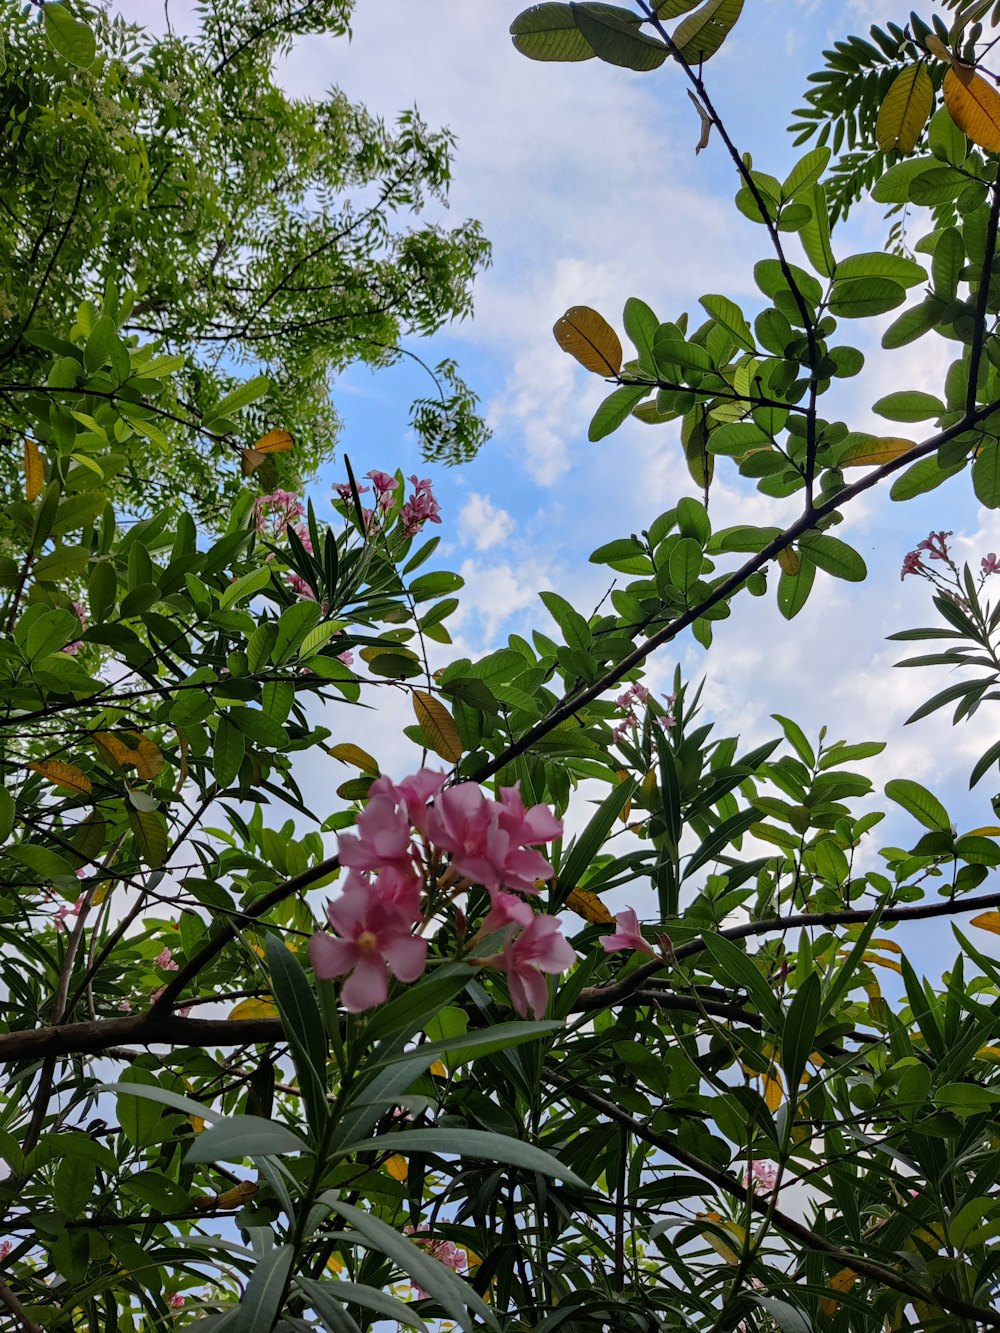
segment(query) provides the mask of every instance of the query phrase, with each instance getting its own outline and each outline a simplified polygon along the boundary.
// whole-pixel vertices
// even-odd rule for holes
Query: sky
[[[753,263],[768,254],[765,233],[734,210],[735,171],[717,137],[696,157],[699,124],[680,73],[669,64],[644,76],[594,61],[571,65],[532,63],[514,52],[507,32],[519,0],[358,0],[351,40],[313,37],[299,42],[278,73],[296,96],[319,96],[334,85],[388,120],[415,104],[430,125],[448,125],[457,138],[450,217],[477,217],[493,244],[493,264],[475,286],[475,317],[411,347],[429,363],[451,355],[480,397],[494,436],[473,463],[454,469],[424,465],[407,422],[409,403],[429,390],[422,372],[406,361],[388,372],[353,367],[340,378],[333,396],[345,424],[338,454],[311,492],[322,514],[347,452],[357,474],[374,467],[431,477],[444,515],[437,564],[464,575],[461,611],[449,622],[456,641],[452,654],[481,655],[515,632],[554,629],[536,594],[552,588],[588,613],[608,591],[608,571],[587,563],[591,549],[642,528],[694,488],[682,460],[676,423],[653,428],[633,421],[599,444],[587,443],[587,423],[608,387],[557,348],[550,326],[572,304],[592,305],[622,331],[621,309],[628,296],[641,296],[665,320],[687,310],[700,323],[699,295],[727,293],[752,317],[762,302],[752,278]],[[790,714],[812,738],[824,723],[834,738],[889,741],[885,756],[866,765],[878,788],[890,776],[915,777],[942,796],[962,830],[994,822],[989,799],[1000,784],[994,772],[969,796],[967,773],[997,734],[988,706],[971,725],[952,730],[946,712],[906,728],[907,714],[949,680],[929,671],[893,671],[904,647],[885,642],[890,632],[934,621],[927,584],[899,578],[902,556],[932,529],[954,529],[956,554],[973,562],[1000,545],[1000,522],[977,505],[966,475],[915,503],[893,505],[884,489],[853,502],[838,533],[862,551],[871,575],[863,586],[819,576],[807,608],[789,624],[767,599],[738,598],[707,654],[687,634],[649,662],[647,683],[666,690],[678,661],[689,681],[705,680],[705,710],[723,735],[740,733],[747,747],[778,734],[771,713]],[[800,154],[784,130],[825,45],[905,12],[878,0],[752,0],[725,45],[706,69],[706,82],[739,148],[752,152],[755,166],[782,178]],[[828,398],[826,412],[857,428],[889,433],[868,406],[887,391],[907,387],[939,389],[947,362],[945,344],[926,339],[894,353],[881,353],[877,338],[895,313],[878,322],[842,322],[840,335],[870,355],[864,372]],[[356,741],[375,754],[389,774],[411,772],[420,755],[400,733],[411,717],[404,699],[387,691],[377,713],[337,708],[322,719],[337,741]],[[721,461],[710,505],[714,526],[789,518]],[[866,203],[833,236],[837,257],[882,246],[888,226],[878,205]],[[304,783],[329,783],[331,797],[346,771],[317,755],[304,761]],[[914,822],[900,815],[887,842],[919,836]]]

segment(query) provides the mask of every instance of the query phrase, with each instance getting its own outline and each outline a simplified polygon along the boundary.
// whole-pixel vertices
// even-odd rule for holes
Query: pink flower
[[[294,530],[302,545],[309,554],[313,554],[313,549],[310,532],[307,526],[303,524],[297,524]]]
[[[995,553],[990,553],[981,560],[981,567],[983,575],[989,575],[995,573],[1000,572],[1000,561]]]
[[[654,951],[644,938],[641,932],[636,913],[633,909],[627,908],[619,912],[615,919],[617,929],[614,933],[601,938],[601,946],[608,954],[621,950],[628,950],[653,955]]]
[[[354,653],[350,650],[346,650],[338,655],[338,659],[348,666],[352,666],[354,661]]]
[[[393,783],[389,778],[383,775],[374,782],[369,790],[369,796],[386,796],[404,813],[407,820],[423,834],[430,811],[427,802],[439,795],[447,776],[442,772],[425,767],[417,773],[405,778],[398,784]]]
[[[552,867],[537,851],[517,845],[526,835],[538,840],[546,840],[558,835],[549,828],[562,828],[546,810],[547,820],[538,814],[539,806],[525,813],[517,788],[507,789],[501,802],[488,801],[478,787],[470,783],[464,783],[441,792],[428,814],[425,835],[435,847],[451,853],[454,870],[464,878],[490,889],[497,889],[502,885],[526,893],[537,892],[536,881],[552,877]]]
[[[288,575],[288,583],[293,592],[301,599],[315,601],[316,597],[315,593],[311,587],[301,575],[291,571]]]
[[[0,1242],[0,1261],[7,1258],[13,1249],[13,1243],[9,1239]]]
[[[562,824],[545,804],[537,804],[526,810],[520,794],[520,783],[510,787],[500,789],[499,814],[499,825],[517,844],[533,844],[555,840],[562,835]]]
[[[86,608],[80,602],[73,602],[71,605],[72,612],[76,615],[80,622],[83,630],[87,628],[89,620]],[[83,640],[78,640],[65,646],[62,650],[67,655],[77,655],[83,646]]]
[[[118,1009],[123,1012],[132,1012],[132,1007],[131,1003],[126,997],[118,1003]]]
[[[903,562],[900,576],[901,580],[910,574],[919,575],[924,573],[924,568],[919,550],[913,550],[906,554]]]
[[[393,493],[400,485],[399,480],[393,476],[374,468],[365,475],[372,480],[377,501],[378,507],[384,510],[391,509],[395,501]]]
[[[438,503],[431,490],[431,483],[429,479],[420,480],[414,474],[409,480],[415,489],[402,509],[402,524],[404,535],[411,536],[418,532],[427,521],[441,523]]]
[[[931,532],[927,538],[917,544],[917,551],[927,551],[931,559],[941,560],[950,563],[950,555],[947,543],[947,538],[953,535],[952,531],[942,531],[938,532]]]
[[[772,1163],[762,1160],[752,1159],[750,1169],[750,1176],[746,1183],[765,1192],[773,1191],[777,1181],[777,1172],[775,1167]]]
[[[267,531],[269,518],[271,523],[271,534],[275,536],[283,534],[291,522],[301,517],[304,511],[302,502],[294,492],[276,489],[273,493],[261,496],[255,501],[254,510],[258,532],[263,535]]]
[[[634,717],[631,721],[627,719],[614,728],[612,734],[616,740],[624,739],[628,734],[632,727],[636,725]]]
[[[185,1297],[179,1293],[173,1293],[168,1299],[168,1307],[172,1309],[179,1309],[183,1308],[185,1304]]]
[[[404,1229],[404,1234],[414,1237],[416,1242],[429,1255],[445,1266],[455,1271],[459,1271],[467,1266],[467,1254],[451,1241],[432,1239],[426,1233],[426,1228],[415,1228],[408,1224]],[[429,1298],[429,1293],[422,1289],[418,1284],[414,1283],[413,1288],[419,1299]]]
[[[489,960],[489,965],[507,973],[511,1002],[522,1017],[530,1012],[536,1017],[545,1013],[548,1001],[548,988],[543,974],[561,974],[575,961],[575,953],[572,947],[562,936],[558,919],[547,915],[535,915],[530,923],[512,940],[506,944],[503,952]]]
[[[169,947],[164,947],[160,954],[154,959],[154,965],[162,970],[169,971],[178,971],[178,964],[172,960],[172,953]]]
[[[309,956],[316,976],[325,980],[351,973],[342,990],[341,1000],[350,1012],[362,1012],[383,1003],[387,997],[389,972],[405,983],[417,980],[426,966],[427,942],[412,935],[414,919],[393,903],[381,900],[373,886],[357,876],[339,900],[328,905],[327,916],[339,938],[322,933],[315,934],[309,941]]]
[[[351,487],[349,483],[336,483],[333,488],[340,500],[345,501],[349,501],[353,499]],[[357,491],[359,495],[367,493],[371,488],[364,486],[358,486]]]
[[[676,719],[670,714],[662,714],[657,718],[657,722],[664,731],[672,730],[676,725]]]
[[[412,875],[417,852],[412,841],[410,824],[405,807],[400,809],[391,795],[375,794],[368,802],[357,818],[358,835],[342,833],[338,838],[341,864],[357,870],[377,872],[390,865],[402,873]]]
[[[514,925],[529,926],[534,917],[534,912],[528,903],[518,897],[493,890],[490,894],[491,907],[480,928],[478,934],[485,938],[495,933],[509,928]]]

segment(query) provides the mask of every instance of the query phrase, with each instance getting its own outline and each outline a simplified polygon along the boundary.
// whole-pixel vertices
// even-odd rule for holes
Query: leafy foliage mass
[[[6,58],[0,70],[0,208],[0,397],[6,417],[47,370],[51,352],[63,357],[50,392],[74,390],[65,337],[84,302],[107,292],[122,334],[185,360],[165,386],[165,404],[183,423],[134,414],[147,443],[125,465],[131,506],[184,503],[205,521],[213,520],[221,483],[236,493],[231,441],[209,428],[212,408],[251,369],[265,368],[269,387],[244,428],[294,420],[298,446],[294,475],[305,476],[332,451],[339,425],[329,392],[336,373],[354,361],[384,366],[398,357],[401,339],[431,333],[448,319],[469,314],[472,277],[488,259],[489,248],[474,221],[449,228],[422,215],[446,202],[453,144],[447,132],[432,131],[411,111],[390,128],[335,88],[321,101],[290,97],[275,80],[274,65],[297,38],[348,31],[350,0],[330,0],[294,7],[275,0],[249,5],[230,0],[199,6],[201,28],[192,36],[151,36],[120,18],[95,12],[86,25],[59,3],[33,10],[5,0],[0,11]],[[429,457],[457,462],[473,453],[484,436],[472,397],[448,362],[438,370],[438,393],[413,409]],[[111,365],[110,391],[137,402],[124,376],[125,363]],[[4,450],[5,479],[12,480],[10,450]]]
[[[684,452],[695,492],[590,557],[616,574],[609,602],[589,614],[544,590],[545,629],[431,670],[429,645],[445,646],[462,579],[433,565],[439,514],[430,479],[346,469],[330,527],[271,470],[303,437],[295,366],[236,384],[196,371],[211,327],[232,319],[233,269],[178,294],[158,265],[155,209],[114,214],[108,178],[72,193],[139,132],[100,95],[106,44],[141,42],[140,81],[193,48],[153,43],[56,1],[11,23],[66,115],[67,163],[40,177],[68,239],[43,232],[46,278],[14,316],[22,390],[9,390],[8,544],[0,562],[0,920],[5,1088],[0,1101],[5,1326],[25,1330],[357,1331],[387,1324],[568,1332],[976,1330],[999,1327],[1000,971],[987,942],[1000,931],[1000,826],[958,827],[934,791],[904,775],[875,792],[871,772],[883,742],[803,728],[777,713],[774,739],[751,750],[718,731],[679,672],[666,699],[642,684],[645,663],[687,628],[705,646],[736,596],[773,594],[790,621],[830,577],[859,583],[867,568],[838,530],[854,498],[891,479],[892,502],[967,482],[987,509],[1000,509],[999,133],[978,30],[911,22],[871,45],[852,39],[805,119],[823,136],[781,181],[742,156],[714,106],[703,69],[741,17],[741,0],[539,4],[513,19],[514,46],[533,60],[589,60],[687,79],[705,140],[723,145],[737,176],[736,208],[761,226],[757,310],[709,292],[697,321],[629,300],[620,332],[598,311],[575,305],[554,326],[559,346],[612,387],[589,427],[597,442],[634,415]],[[953,703],[960,723],[997,696],[999,606],[989,590],[998,555],[961,569],[942,530],[907,554],[902,573],[932,582],[937,623],[895,634],[935,648],[900,665],[958,672],[910,720]],[[864,363],[841,327],[896,310],[882,347],[942,338],[954,356],[939,393],[904,386],[875,404],[888,433],[863,433],[821,415],[821,397]],[[209,531],[170,494],[123,522],[121,479],[139,475],[149,447],[199,454],[206,441],[239,446],[246,480]],[[389,688],[413,702],[414,775],[382,774],[379,758],[320,725]],[[876,202],[907,207],[907,250],[843,255],[832,223],[868,184]],[[266,39],[265,6],[217,6],[205,30],[222,84]],[[714,469],[729,468],[768,501],[798,500],[791,524],[712,526]],[[906,952],[922,927],[949,941],[940,976],[921,978]],[[161,157],[175,204],[198,150],[177,125],[178,147]],[[292,765],[302,754],[344,777],[335,803],[317,780],[301,790]],[[212,135],[258,133],[226,122],[215,85],[193,100]],[[302,132],[294,104],[271,101],[269,115],[291,143]],[[347,20],[337,7],[312,6],[293,20],[316,30]],[[107,248],[92,269],[70,258],[97,226]],[[3,169],[26,179],[28,136],[11,138]],[[842,136],[872,174],[845,187]],[[117,252],[106,229],[128,224],[149,248]],[[295,248],[312,225],[291,209],[283,222]],[[991,740],[970,777],[996,772],[1000,747]],[[377,302],[381,287],[358,269],[354,295]],[[883,845],[878,826],[892,810],[901,845]],[[958,20],[986,21],[989,5],[957,4]],[[319,339],[322,313],[309,304],[303,340]],[[359,137],[392,159],[400,140]]]

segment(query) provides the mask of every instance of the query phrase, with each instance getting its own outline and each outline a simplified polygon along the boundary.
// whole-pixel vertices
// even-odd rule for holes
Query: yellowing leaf
[[[333,1273],[338,1274],[344,1270],[344,1264],[340,1255],[336,1251],[327,1259],[326,1268]]]
[[[37,444],[32,439],[24,439],[24,455],[25,495],[27,501],[31,503],[39,496],[44,480],[44,461]]]
[[[261,437],[253,447],[253,451],[262,455],[289,451],[294,448],[294,438],[287,430],[271,430]]]
[[[89,794],[93,791],[91,780],[76,766],[57,760],[48,760],[30,763],[26,766],[57,786],[76,793]]]
[[[989,911],[980,914],[973,918],[971,924],[985,930],[1000,934],[1000,912],[996,911]]]
[[[883,958],[875,953],[865,953],[862,960],[870,965],[880,966],[887,969],[892,970],[898,974],[902,973],[902,966],[894,960]]]
[[[769,1110],[776,1112],[782,1104],[782,1085],[780,1076],[776,1074],[772,1076],[766,1074],[762,1076],[763,1094],[765,1102]]]
[[[448,1078],[448,1072],[443,1062],[437,1058],[430,1067],[429,1071],[432,1075],[443,1078]]]
[[[970,837],[974,836],[989,837],[1000,836],[1000,826],[984,826],[973,830],[962,836]]]
[[[981,1048],[976,1054],[976,1058],[991,1063],[1000,1063],[1000,1047],[988,1045]]]
[[[901,947],[893,940],[881,938],[874,938],[869,941],[869,945],[873,948],[898,954],[902,953]]]
[[[728,1263],[735,1264],[740,1260],[736,1251],[713,1229],[705,1228],[703,1232],[704,1237],[715,1251]],[[713,1222],[731,1232],[742,1242],[745,1242],[745,1230],[736,1223],[726,1220],[716,1211],[696,1213],[697,1219]]]
[[[603,376],[617,376],[622,365],[623,355],[621,344],[616,332],[598,312],[587,306],[573,306],[553,325],[553,333],[560,347],[575,358],[590,372]]]
[[[915,442],[904,438],[865,436],[855,444],[850,446],[840,458],[838,462],[838,467],[861,466],[879,466],[900,457],[915,447]]]
[[[1000,95],[983,78],[967,67],[954,65],[946,73],[943,88],[945,105],[952,120],[974,143],[990,152],[1000,152]]]
[[[408,1176],[408,1164],[406,1159],[399,1155],[393,1155],[387,1159],[385,1164],[387,1172],[391,1177],[400,1182],[405,1181]]]
[[[249,476],[266,460],[266,455],[258,450],[248,448],[241,450],[241,468],[244,476]]]
[[[113,886],[113,881],[107,880],[98,886],[92,895],[90,901],[92,906],[98,906],[105,901]]]
[[[192,1115],[188,1117],[194,1132],[196,1134],[203,1132],[205,1123],[203,1117]]]
[[[99,749],[112,765],[120,768],[135,767],[139,777],[144,780],[156,779],[164,767],[164,757],[156,745],[147,737],[137,732],[112,733],[108,732],[94,732],[93,738]],[[129,737],[128,742],[122,737]]]
[[[851,1290],[857,1281],[857,1274],[849,1268],[844,1268],[832,1277],[829,1283],[830,1290],[844,1295]],[[840,1302],[833,1298],[827,1297],[822,1300],[820,1307],[821,1313],[828,1316],[836,1315]]]
[[[328,748],[328,753],[333,757],[362,771],[378,776],[380,772],[378,762],[367,752],[360,747],[351,743],[341,743]]]
[[[778,553],[777,560],[782,571],[791,577],[793,577],[798,574],[801,564],[799,554],[788,546]]]
[[[252,997],[243,1000],[235,1005],[228,1015],[228,1019],[232,1021],[278,1017],[277,1006],[269,999]]]
[[[254,1182],[245,1180],[231,1190],[223,1192],[216,1197],[215,1203],[218,1208],[228,1209],[240,1207],[255,1195],[258,1187]]]
[[[887,153],[894,151],[907,155],[913,151],[933,106],[934,91],[930,76],[924,64],[921,62],[903,69],[894,80],[880,108],[876,126],[876,138],[880,148]]]
[[[413,709],[422,730],[431,748],[446,761],[457,764],[463,753],[463,745],[455,723],[447,708],[435,697],[423,691],[414,690],[412,697]]]
[[[571,891],[565,903],[566,907],[588,922],[596,924],[613,924],[615,918],[598,896],[591,892],[576,888]]]

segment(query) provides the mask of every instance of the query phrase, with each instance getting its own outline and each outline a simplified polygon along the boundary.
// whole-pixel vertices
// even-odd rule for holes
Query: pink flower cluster
[[[86,607],[81,602],[73,602],[71,605],[72,612],[76,615],[80,622],[82,631],[87,629],[89,619]],[[83,640],[77,640],[66,645],[62,650],[67,655],[77,655],[83,646]]]
[[[404,1234],[414,1237],[415,1241],[431,1257],[456,1272],[467,1267],[467,1256],[465,1251],[460,1249],[452,1241],[432,1239],[425,1228],[416,1228],[408,1224],[404,1229]],[[414,1290],[419,1299],[429,1298],[429,1293],[414,1283]]]
[[[431,481],[413,475],[409,479],[414,489],[402,507],[400,518],[404,535],[411,536],[420,531],[426,522],[441,523],[438,503],[432,492]],[[384,513],[393,509],[397,502],[395,492],[401,484],[397,477],[374,468],[364,475],[372,482],[372,487],[364,486],[357,487],[358,497],[374,489],[375,509],[362,508],[361,516],[366,533],[372,528],[378,512]],[[354,497],[349,483],[336,483],[333,489],[338,499],[349,504]]]
[[[419,479],[414,475],[409,478],[415,492],[409,497],[402,510],[402,519],[403,531],[406,536],[411,536],[419,532],[427,521],[441,524],[439,505],[431,490],[431,483],[429,479]]]
[[[916,548],[905,555],[901,571],[901,580],[909,574],[926,574],[928,568],[922,563],[925,555],[930,559],[944,562],[954,567],[946,539],[953,535],[952,531],[930,532],[927,538],[919,542]]]
[[[426,768],[396,784],[383,775],[371,785],[368,802],[357,820],[357,832],[339,835],[340,862],[349,870],[341,897],[328,905],[327,914],[335,935],[316,934],[308,944],[315,975],[325,980],[350,974],[340,996],[347,1010],[361,1012],[385,1001],[390,973],[403,982],[416,981],[426,966],[428,941],[419,933],[428,928],[444,901],[451,901],[475,884],[487,888],[491,905],[476,938],[486,939],[502,934],[503,951],[480,961],[507,974],[513,1004],[520,1014],[544,1012],[548,997],[543,975],[564,972],[575,956],[554,918],[536,915],[527,901],[513,895],[536,895],[539,881],[552,877],[552,867],[536,847],[561,836],[562,824],[544,804],[525,809],[518,786],[501,789],[499,800],[488,799],[474,783],[445,787],[445,774]]]
[[[614,739],[622,739],[639,726],[637,714],[637,706],[645,706],[651,696],[649,690],[637,681],[615,700],[616,707],[624,714],[624,718],[613,730]],[[657,722],[664,731],[672,729],[675,725],[675,720],[671,712],[667,711],[656,718]],[[674,706],[675,695],[665,695],[668,710]]]
[[[304,505],[296,493],[276,488],[272,493],[258,497],[254,505],[254,512],[258,534],[265,535],[282,536],[291,525],[304,516]],[[301,538],[305,529],[297,529]]]

